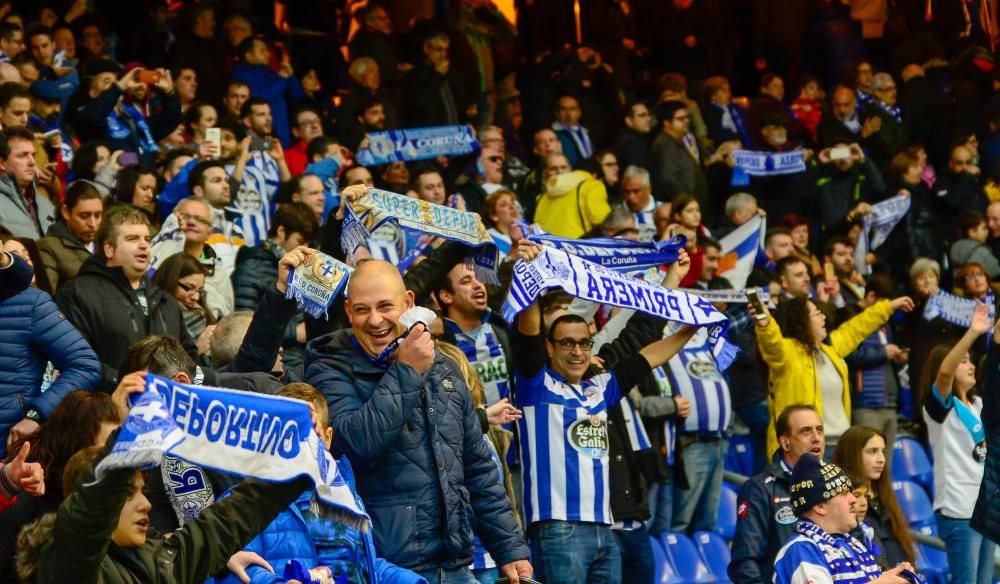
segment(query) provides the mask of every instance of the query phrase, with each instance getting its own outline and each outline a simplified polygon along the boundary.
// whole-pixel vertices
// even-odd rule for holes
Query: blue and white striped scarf
[[[341,240],[343,249],[349,253],[366,244],[374,231],[384,224],[392,222],[405,229],[462,243],[474,249],[466,262],[475,272],[478,279],[484,283],[499,284],[497,273],[499,262],[499,253],[496,245],[477,214],[378,189],[372,189],[363,196],[346,205]]]
[[[864,216],[862,223],[862,229],[855,247],[854,254],[855,269],[862,274],[870,274],[870,268],[865,260],[867,254],[881,246],[894,228],[909,210],[911,203],[911,197],[901,194],[872,205],[870,214]]]
[[[662,265],[674,263],[680,250],[686,245],[686,238],[681,234],[666,242],[643,242],[617,238],[574,239],[545,234],[528,234],[527,239],[568,253],[615,271],[624,272],[635,272]]]
[[[307,404],[290,398],[232,390],[186,385],[151,374],[146,374],[146,391],[128,396],[131,408],[111,451],[97,466],[95,474],[98,481],[107,471],[130,468],[148,468],[159,464],[164,455],[171,455],[199,466],[273,482],[287,482],[305,474],[314,482],[317,499],[343,512],[355,527],[364,528],[368,523],[368,516],[359,505],[334,460],[315,431]]]
[[[664,288],[657,284],[633,278],[554,248],[544,247],[533,262],[519,261],[515,264],[510,292],[502,308],[503,318],[512,323],[516,315],[530,306],[545,290],[560,288],[575,297],[593,302],[632,309],[671,321],[691,325],[708,327],[709,341],[720,370],[725,370],[735,357],[734,348],[726,342],[724,336],[729,323],[727,317],[712,306],[710,302],[692,294]]]
[[[806,165],[804,156],[805,150],[793,150],[785,152],[769,152],[742,150],[735,150],[732,154],[737,167],[747,174],[753,176],[771,176],[800,173],[806,171]]]
[[[967,328],[971,322],[972,314],[979,302],[975,299],[960,297],[947,292],[941,291],[927,300],[922,317],[929,321],[939,317],[953,325],[963,328]],[[995,318],[995,296],[991,290],[983,302],[990,307],[990,319]]]
[[[873,554],[859,541],[849,535],[834,537],[809,519],[799,519],[796,528],[797,533],[811,540],[822,552],[827,562],[826,567],[834,581],[840,584],[860,584],[872,581],[881,575],[881,571]]]

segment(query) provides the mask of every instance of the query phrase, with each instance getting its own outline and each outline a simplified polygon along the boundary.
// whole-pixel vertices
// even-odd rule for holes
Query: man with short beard
[[[191,358],[197,358],[197,349],[186,328],[180,306],[173,296],[153,286],[146,277],[151,255],[149,221],[145,214],[132,206],[119,206],[109,211],[97,233],[95,244],[102,253],[86,261],[75,279],[63,286],[56,295],[56,301],[68,320],[72,322],[94,349],[102,365],[102,379],[99,390],[112,392],[118,381],[118,369],[127,356],[129,347],[137,341],[151,334],[165,334],[180,339]]]
[[[68,172],[68,167],[72,160],[74,152],[74,146],[78,143],[73,128],[65,124],[60,124],[63,96],[58,87],[49,82],[37,81],[30,86],[31,102],[31,110],[28,120],[28,129],[37,134],[45,134],[52,131],[59,132],[46,141],[50,158],[63,164],[63,169]]]

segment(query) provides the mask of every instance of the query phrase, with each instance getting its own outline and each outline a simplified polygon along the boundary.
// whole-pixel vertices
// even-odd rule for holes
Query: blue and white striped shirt
[[[689,433],[721,433],[727,430],[732,416],[732,409],[728,384],[726,380],[719,371],[706,335],[700,330],[685,346],[680,352],[667,363],[666,369],[671,379],[675,394],[687,398],[691,404],[691,413],[685,418],[681,431]]]
[[[516,376],[517,402],[524,415],[519,422],[525,518],[529,524],[545,520],[579,521],[612,524],[609,487],[610,481],[608,460],[609,446],[606,410],[621,401],[622,391],[614,375],[606,372],[575,385],[570,384],[561,376],[547,367],[531,377]]]
[[[507,365],[507,359],[495,330],[488,320],[490,314],[488,310],[483,316],[482,325],[474,330],[467,333],[462,331],[452,320],[444,319],[444,326],[454,333],[457,346],[461,349],[475,370],[485,389],[486,404],[491,405],[503,398],[509,397],[509,381]]]
[[[232,208],[240,214],[234,222],[241,228],[248,246],[254,246],[266,240],[272,214],[275,196],[281,181],[278,163],[265,152],[253,152],[246,165],[242,179],[236,192],[232,193]],[[226,165],[226,172],[231,175],[236,165]]]

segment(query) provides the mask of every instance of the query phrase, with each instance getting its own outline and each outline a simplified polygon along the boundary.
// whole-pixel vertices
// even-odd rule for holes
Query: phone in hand
[[[270,140],[261,137],[251,132],[251,141],[249,147],[251,151],[262,151],[266,152],[270,150],[272,145]]]
[[[824,263],[823,271],[824,269],[824,278],[826,282],[831,282],[837,280],[834,264],[828,261]]]
[[[767,317],[764,306],[760,298],[759,290],[755,288],[748,288],[745,292],[749,304],[753,307],[755,315],[755,319],[760,321],[766,319]]]
[[[153,85],[159,81],[161,77],[161,73],[159,71],[147,69],[144,69],[139,72],[138,76],[138,80],[142,83],[149,85]]]
[[[139,159],[137,154],[133,152],[123,152],[118,158],[118,163],[121,167],[125,167],[137,164],[139,163]]]
[[[850,159],[852,154],[849,146],[832,147],[829,151],[830,160],[834,161]]]
[[[221,154],[221,129],[217,127],[205,129],[205,141],[215,145],[215,157],[219,157]]]

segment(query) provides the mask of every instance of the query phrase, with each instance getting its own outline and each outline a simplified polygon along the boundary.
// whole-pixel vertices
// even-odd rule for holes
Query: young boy
[[[278,584],[287,582],[282,575],[289,560],[296,560],[305,568],[317,572],[324,567],[329,570],[331,581],[355,584],[426,584],[426,580],[410,571],[396,566],[376,556],[371,531],[361,532],[336,517],[333,509],[315,500],[312,489],[300,491],[300,496],[290,505],[262,532],[245,547],[243,551],[256,552],[274,568],[275,574],[259,566],[250,566],[246,571],[252,584]],[[318,423],[316,430],[328,449],[332,443],[334,429],[330,427],[328,406],[325,398],[316,388],[304,383],[293,383],[282,388],[278,395],[311,403],[317,413]],[[344,456],[338,462],[339,471],[354,491],[353,471]],[[239,581],[234,574],[230,574],[218,584],[235,584]],[[360,507],[362,502],[354,493]]]

